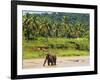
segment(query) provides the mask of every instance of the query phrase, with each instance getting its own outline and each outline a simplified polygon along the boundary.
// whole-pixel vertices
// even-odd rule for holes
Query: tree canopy
[[[33,40],[37,38],[38,37],[44,37],[49,38],[47,37],[54,38],[58,38],[56,37],[61,38],[89,38],[89,14],[77,13],[70,13],[54,12],[30,12],[32,13],[28,12],[25,13],[25,11],[23,11],[22,21],[23,23],[23,34],[26,40],[30,40],[31,39]]]

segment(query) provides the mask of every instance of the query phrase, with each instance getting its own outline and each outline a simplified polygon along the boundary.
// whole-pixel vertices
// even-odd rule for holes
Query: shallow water
[[[58,57],[57,60],[57,65],[55,66],[48,66],[47,64],[44,66],[43,67],[44,58],[34,59],[24,59],[23,62],[23,67],[24,69],[33,68],[49,68],[56,67],[54,68],[59,67],[70,67],[81,66],[85,66],[89,65],[89,56],[77,56],[75,57]]]

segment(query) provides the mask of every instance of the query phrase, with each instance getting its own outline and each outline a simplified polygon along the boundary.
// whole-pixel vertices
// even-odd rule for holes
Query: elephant
[[[56,61],[57,59],[56,55],[55,55],[48,53],[45,58],[43,66],[45,66],[45,65],[47,61],[48,66],[51,66],[56,65]]]

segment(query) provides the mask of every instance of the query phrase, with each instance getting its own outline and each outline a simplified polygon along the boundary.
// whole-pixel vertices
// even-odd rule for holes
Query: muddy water
[[[57,65],[55,66],[48,66],[47,64],[44,66],[43,67],[44,58],[34,59],[24,59],[23,62],[23,68],[27,69],[30,68],[46,68],[59,67],[70,67],[81,66],[85,66],[89,65],[89,56],[80,56],[76,57],[57,57]]]

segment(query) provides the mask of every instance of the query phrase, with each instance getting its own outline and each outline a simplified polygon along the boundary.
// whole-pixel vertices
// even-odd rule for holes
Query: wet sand
[[[89,56],[77,56],[75,57],[57,57],[57,65],[55,66],[49,66],[48,67],[47,62],[45,66],[43,66],[44,58],[34,59],[24,59],[23,62],[23,67],[24,69],[35,68],[44,68],[42,67],[46,68],[59,67],[71,67],[75,66],[73,67],[78,66],[88,66],[89,64]]]

